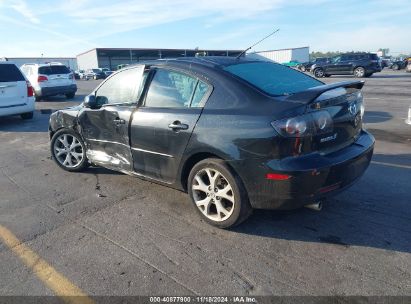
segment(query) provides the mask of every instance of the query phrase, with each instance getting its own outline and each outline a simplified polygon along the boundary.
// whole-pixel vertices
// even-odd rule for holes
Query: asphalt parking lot
[[[37,110],[33,121],[23,121],[18,117],[0,118],[0,235],[11,234],[18,238],[14,242],[0,242],[0,295],[54,295],[50,285],[50,276],[32,268],[41,261],[46,262],[49,270],[57,272],[88,295],[368,295],[411,295],[411,126],[404,123],[411,100],[411,74],[400,71],[385,71],[365,80],[366,128],[377,138],[375,153],[369,169],[356,185],[327,202],[320,212],[307,209],[291,211],[256,211],[247,222],[232,230],[218,230],[201,221],[184,193],[132,177],[100,168],[89,168],[85,173],[68,173],[59,168],[50,158],[47,128],[49,115],[53,110],[77,104],[97,85],[98,81],[78,81],[79,90],[75,99],[69,102],[61,96],[36,103]],[[35,253],[34,257],[23,263],[21,245]],[[324,79],[327,83],[352,79],[351,77],[332,77]]]

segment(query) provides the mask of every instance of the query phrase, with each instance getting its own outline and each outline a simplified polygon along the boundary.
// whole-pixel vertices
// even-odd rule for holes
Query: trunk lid
[[[42,81],[41,86],[46,87],[51,87],[64,86],[71,85],[73,82],[73,78],[74,78],[71,72],[66,66],[62,65],[52,65],[48,66],[43,66],[39,68],[39,76],[46,76],[48,80],[49,81],[43,82]]]
[[[330,114],[333,124],[333,128],[327,131],[312,135],[308,143],[311,146],[306,150],[315,151],[326,154],[339,150],[353,143],[359,135],[362,128],[363,100],[361,90],[364,84],[364,81],[350,81],[316,87],[294,95],[287,99],[290,101],[306,104],[306,112],[310,113],[318,111],[326,111]]]

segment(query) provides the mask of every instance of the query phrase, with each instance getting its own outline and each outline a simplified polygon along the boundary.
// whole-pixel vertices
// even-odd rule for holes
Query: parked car
[[[311,70],[311,66],[314,64],[319,63],[326,63],[330,61],[330,58],[324,57],[318,57],[313,60],[308,62],[302,63],[298,65],[297,66],[298,69],[304,72],[308,72]]]
[[[7,61],[0,61],[0,117],[11,115],[20,115],[24,119],[29,119],[33,118],[34,108],[35,110],[33,88],[30,83],[19,69],[14,63]]]
[[[390,67],[392,65],[392,61],[391,57],[382,57],[380,58],[381,62],[381,65],[382,69],[386,67]]]
[[[109,76],[114,72],[110,70],[111,69],[105,68],[101,68],[100,70],[104,73],[107,78]]]
[[[84,79],[84,77],[85,71],[83,70],[78,70],[74,72],[79,75],[79,79]]]
[[[128,66],[130,65],[128,64],[120,64],[118,65],[117,66],[117,70],[119,70]]]
[[[74,98],[77,90],[77,86],[73,74],[68,67],[60,63],[50,63],[46,64],[28,63],[20,67],[22,71],[33,87],[36,101],[38,101],[45,97],[59,95],[65,95],[69,99]]]
[[[77,80],[81,79],[80,74],[79,75],[78,71],[75,71],[71,70],[71,71],[73,74],[75,79]]]
[[[408,63],[408,57],[407,59],[401,60],[397,60],[392,62],[390,66],[391,69],[394,70],[400,70],[406,68],[406,67]]]
[[[405,71],[411,73],[411,60],[409,61],[408,62],[408,63],[405,70],[407,70]]]
[[[83,78],[89,80],[87,79],[92,79],[96,80],[100,79],[104,79],[106,78],[106,74],[100,69],[96,68],[94,69],[90,69],[86,70],[83,76]]]
[[[196,209],[205,221],[222,229],[238,224],[247,218],[253,208],[276,209],[291,209],[314,204],[352,185],[366,170],[373,154],[374,138],[362,128],[363,109],[362,81],[352,81],[325,85],[324,83],[296,70],[271,62],[240,58],[221,57],[187,58],[161,60],[137,64],[120,70],[104,81],[85,99],[82,105],[53,113],[50,119],[51,154],[56,164],[67,171],[81,171],[91,164],[105,167],[188,192]]]
[[[323,77],[327,77],[333,75],[353,75],[360,78],[365,77],[369,77],[375,73],[382,71],[381,63],[378,56],[376,54],[368,53],[345,53],[347,54],[342,54],[331,59],[331,61],[324,63],[317,63],[311,66],[311,71],[315,77],[319,78]]]
[[[282,64],[289,67],[296,67],[301,63],[298,61],[291,60],[293,61],[285,62]]]

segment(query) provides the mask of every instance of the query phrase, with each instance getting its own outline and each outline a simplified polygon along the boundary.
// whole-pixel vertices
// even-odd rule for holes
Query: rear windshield
[[[19,69],[13,64],[0,64],[0,82],[10,82],[21,81],[25,81],[25,79],[23,75]]]
[[[66,66],[62,65],[56,65],[54,66],[45,66],[39,67],[39,74],[46,75],[62,74],[66,74],[70,73],[70,71]]]
[[[248,62],[228,66],[223,69],[236,76],[241,78],[266,93],[273,96],[288,95],[303,91],[313,87],[323,85],[323,83],[291,68],[279,64],[268,62]]]

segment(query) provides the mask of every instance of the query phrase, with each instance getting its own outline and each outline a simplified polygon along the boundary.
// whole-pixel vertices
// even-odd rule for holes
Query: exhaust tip
[[[322,201],[319,201],[314,203],[306,205],[305,206],[305,207],[316,211],[321,211],[322,207]]]

